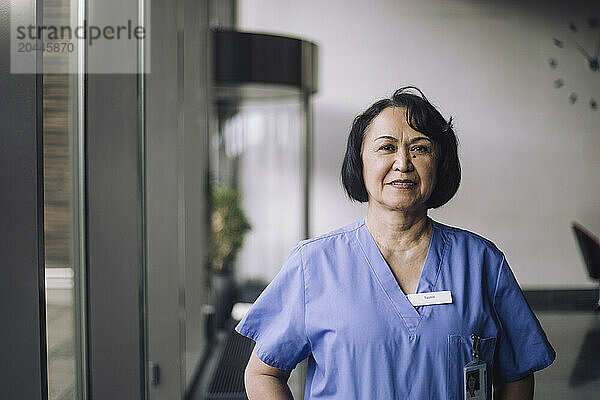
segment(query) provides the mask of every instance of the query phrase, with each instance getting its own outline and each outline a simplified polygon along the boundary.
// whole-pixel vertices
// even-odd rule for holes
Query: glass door
[[[211,168],[212,184],[226,187],[241,194],[242,207],[251,227],[235,260],[235,273],[238,281],[255,280],[269,282],[277,273],[290,250],[304,236],[304,146],[306,139],[306,117],[302,97],[299,93],[291,91],[285,96],[240,99],[235,102],[217,102],[218,128],[213,131]]]
[[[82,103],[83,87],[80,43],[74,39],[52,40],[45,36],[42,43],[53,51],[43,51],[42,102],[43,128],[42,138],[43,146],[44,230],[46,322],[46,338],[48,389],[48,399],[53,400],[86,399],[85,369],[86,357],[85,334],[85,277],[83,233],[84,229],[83,182],[83,116]],[[78,26],[83,14],[83,5],[76,0],[58,0],[51,2],[43,2],[43,20],[45,26]]]

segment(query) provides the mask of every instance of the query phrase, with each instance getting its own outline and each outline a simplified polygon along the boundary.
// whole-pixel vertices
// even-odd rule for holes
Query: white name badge
[[[452,303],[452,298],[451,291],[441,291],[437,292],[420,293],[406,295],[408,299],[414,307],[426,305],[447,304]]]

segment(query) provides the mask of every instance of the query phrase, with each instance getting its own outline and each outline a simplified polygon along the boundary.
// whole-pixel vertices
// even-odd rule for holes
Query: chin
[[[423,205],[419,204],[394,203],[396,204],[388,204],[386,205],[388,209],[398,212],[403,213],[416,213],[424,211],[426,212],[427,208]]]
[[[412,200],[413,199],[392,198],[394,199],[388,199],[388,201],[383,200],[383,204],[388,208],[400,211],[406,210],[408,211],[412,210],[416,210],[423,207],[423,203],[422,205],[421,202]]]

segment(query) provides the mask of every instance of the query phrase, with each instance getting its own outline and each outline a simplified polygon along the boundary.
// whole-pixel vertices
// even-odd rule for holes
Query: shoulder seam
[[[449,233],[453,233],[461,232],[470,236],[486,246],[491,248],[504,258],[504,253],[498,248],[494,242],[478,233],[465,229],[446,225],[436,221],[436,225],[443,231]]]
[[[309,238],[299,242],[299,248],[301,248],[308,244],[324,239],[326,239],[332,237],[354,232],[358,230],[365,223],[361,223],[356,227],[351,229],[343,230],[337,230],[333,232],[327,233],[313,238]]]

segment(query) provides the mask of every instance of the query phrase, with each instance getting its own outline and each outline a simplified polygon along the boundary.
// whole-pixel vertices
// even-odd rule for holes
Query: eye
[[[413,146],[411,149],[411,151],[414,151],[420,153],[428,153],[430,152],[429,147],[421,145],[416,145],[418,146]]]
[[[395,146],[391,144],[385,144],[381,146],[380,145],[379,150],[389,151],[393,151],[395,150]]]

